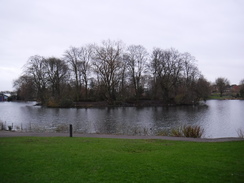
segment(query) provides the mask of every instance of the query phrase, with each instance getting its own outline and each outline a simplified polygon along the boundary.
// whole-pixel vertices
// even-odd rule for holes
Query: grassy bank
[[[221,98],[219,93],[214,93],[210,95],[208,99],[213,100],[243,100],[243,98],[230,96],[231,95],[223,95]]]
[[[215,143],[191,142],[185,142],[158,140],[139,140],[117,139],[83,138],[51,137],[13,137],[9,138],[0,138],[0,182],[9,183],[25,183],[29,182],[42,183],[55,183],[60,182],[64,183],[68,182],[72,183],[81,182],[165,182],[222,182],[243,182],[244,178],[244,141]]]

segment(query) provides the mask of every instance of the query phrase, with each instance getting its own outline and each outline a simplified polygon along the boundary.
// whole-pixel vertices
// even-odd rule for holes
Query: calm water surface
[[[166,131],[173,127],[178,127],[186,124],[199,125],[204,128],[204,137],[207,138],[234,137],[238,137],[237,131],[241,129],[244,133],[244,101],[238,100],[208,100],[204,106],[199,106],[162,107],[145,107],[141,108],[131,107],[101,108],[75,109],[77,108],[65,109],[56,109],[34,106],[35,102],[0,102],[0,121],[2,121],[4,125],[8,126],[13,124],[14,130],[31,131],[56,131],[68,131],[68,125],[73,124],[74,131],[77,133],[94,133],[117,134],[140,135],[156,135],[162,131]]]

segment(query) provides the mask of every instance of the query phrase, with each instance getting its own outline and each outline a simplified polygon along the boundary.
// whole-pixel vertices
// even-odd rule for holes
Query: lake
[[[233,137],[238,137],[237,131],[241,129],[244,133],[244,100],[208,100],[204,105],[194,106],[150,107],[117,107],[95,108],[79,108],[81,109],[71,108],[67,109],[63,108],[49,108],[38,106],[34,106],[35,102],[0,102],[0,121],[7,126],[12,126],[16,130],[22,131],[53,132],[59,132],[68,131],[69,124],[72,124],[75,133],[90,133],[113,134],[140,135],[156,135],[162,132],[167,131],[172,128],[189,124],[194,125],[200,125],[204,130],[204,138],[210,138]]]

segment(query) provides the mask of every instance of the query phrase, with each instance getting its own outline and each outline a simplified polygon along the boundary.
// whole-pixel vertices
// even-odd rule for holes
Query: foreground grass
[[[117,139],[82,138],[52,137],[13,137],[9,138],[0,138],[0,183],[27,183],[31,182],[40,183],[56,183],[60,182],[64,183],[68,182],[72,183],[81,182],[181,182],[222,182],[243,182],[244,178],[244,141],[215,143],[191,142],[185,142],[158,140],[139,140]]]

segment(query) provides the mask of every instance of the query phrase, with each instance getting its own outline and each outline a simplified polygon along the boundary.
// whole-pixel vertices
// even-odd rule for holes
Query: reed
[[[201,138],[203,134],[204,130],[204,129],[199,126],[193,126],[189,125],[187,126],[183,126],[182,131],[184,136],[186,137]]]
[[[199,126],[195,125],[197,126],[187,125],[186,125],[176,128],[171,129],[170,136],[181,137],[186,137],[197,138],[201,138],[204,132],[204,129]]]
[[[183,137],[184,136],[182,132],[182,128],[180,127],[176,128],[171,129],[170,136],[179,137]]]
[[[242,129],[238,129],[237,132],[239,138],[244,138],[244,131]]]

